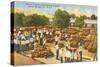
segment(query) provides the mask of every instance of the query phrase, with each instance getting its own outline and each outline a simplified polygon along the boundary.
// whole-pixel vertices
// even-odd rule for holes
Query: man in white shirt
[[[79,44],[79,49],[80,59],[80,63],[82,61],[82,57],[83,45],[83,40],[81,40]]]
[[[36,37],[35,34],[32,34],[33,39]]]
[[[21,39],[23,40],[24,39],[25,41],[25,37],[24,34],[21,34]]]
[[[57,45],[59,40],[59,36],[56,35],[55,38],[55,45]]]
[[[49,33],[47,29],[46,34],[47,36]]]
[[[63,47],[63,62],[66,62],[66,47]]]
[[[73,62],[74,60],[74,54],[75,54],[73,50],[71,50],[70,61]]]
[[[31,36],[30,41],[30,47],[31,45],[30,49],[34,49],[34,40]]]
[[[27,39],[26,41],[25,39],[26,50],[29,50],[29,45],[30,41]]]
[[[66,48],[62,47],[59,51],[59,55],[61,63],[66,62]]]
[[[31,44],[33,42],[33,38],[31,36],[30,40]]]
[[[59,54],[60,62],[63,63],[63,48],[60,48],[59,50]]]
[[[50,31],[50,35],[52,35],[52,31]]]
[[[57,45],[55,46],[56,50],[56,59],[59,60],[59,46]]]
[[[21,40],[21,43],[20,48],[23,53],[25,49],[25,40],[23,40],[25,39]]]
[[[66,62],[70,62],[70,59],[71,53],[67,48],[66,53]]]
[[[20,41],[19,40],[15,38],[14,41],[14,48],[18,53],[20,49],[20,47],[19,49]]]

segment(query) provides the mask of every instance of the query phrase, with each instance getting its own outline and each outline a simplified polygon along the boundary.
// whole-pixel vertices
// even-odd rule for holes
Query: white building
[[[76,19],[70,18],[70,26],[73,26],[75,22]]]
[[[84,24],[85,22],[84,27],[97,27],[97,20],[85,19],[84,22]],[[76,19],[71,18],[70,21],[70,26],[73,26],[75,22]]]
[[[85,24],[84,26],[87,27],[97,27],[97,20],[93,20],[88,19],[84,20]]]

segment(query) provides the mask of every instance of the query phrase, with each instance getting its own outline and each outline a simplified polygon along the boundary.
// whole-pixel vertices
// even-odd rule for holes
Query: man
[[[63,63],[63,53],[64,49],[62,48],[60,48],[59,53],[60,62]]]
[[[49,35],[49,31],[47,29],[46,33],[47,37]]]
[[[44,36],[43,41],[43,47],[46,47],[46,38]]]
[[[79,61],[79,51],[77,49],[75,52],[75,57],[76,61]]]
[[[79,49],[80,59],[80,63],[82,61],[82,57],[83,45],[83,40],[81,40],[79,44]]]
[[[20,41],[19,42],[18,38],[14,38],[14,50],[15,48],[16,52],[19,52],[20,48],[19,49]]]
[[[70,53],[70,51],[67,47],[66,52],[66,62],[70,62],[71,51]]]
[[[57,45],[55,46],[56,50],[56,59],[59,60],[59,46]]]
[[[24,52],[25,48],[25,39],[23,39],[22,38],[20,47],[22,52]]]
[[[74,54],[75,54],[73,50],[71,50],[70,61],[73,62],[74,60]]]
[[[29,50],[29,43],[30,43],[29,39],[27,39],[25,40],[26,50]]]
[[[34,49],[34,44],[33,46],[34,42],[34,41],[33,37],[30,37],[30,41],[29,39],[30,43],[31,49]]]
[[[55,45],[57,45],[59,40],[59,36],[57,34],[55,37]]]
[[[67,62],[66,51],[66,47],[63,47],[63,61],[66,62]]]
[[[38,41],[35,41],[34,44],[34,49],[38,47]]]
[[[70,49],[70,42],[67,40],[66,40],[64,45],[66,45],[64,46],[68,49]]]

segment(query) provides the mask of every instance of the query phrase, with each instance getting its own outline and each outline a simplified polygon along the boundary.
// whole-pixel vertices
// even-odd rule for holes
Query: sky
[[[82,5],[78,5],[66,4],[60,4],[52,3],[54,4],[49,3],[45,3],[31,2],[17,1],[16,0],[14,7],[16,12],[23,12],[27,15],[29,15],[35,13],[42,15],[43,14],[47,16],[47,17],[51,17],[51,19],[57,9],[65,10],[70,13],[73,13],[78,16],[83,15],[85,15],[89,17],[89,15],[90,17],[92,13],[93,14],[97,15],[97,7],[95,6]]]

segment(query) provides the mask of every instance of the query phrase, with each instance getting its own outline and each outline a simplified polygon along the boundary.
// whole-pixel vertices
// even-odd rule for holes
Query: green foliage
[[[14,15],[14,26],[16,27],[29,26],[33,26],[34,25],[35,26],[40,25],[44,25],[48,24],[49,20],[48,18],[43,15],[39,15],[35,14],[27,16],[26,16],[22,13],[14,13],[16,14],[12,14],[10,15]]]
[[[97,18],[97,16],[93,14],[92,13],[91,18],[92,20],[96,20]]]
[[[23,25],[23,20],[25,19],[23,19],[25,15],[22,13],[17,13],[15,14],[11,14],[14,15],[14,25],[15,27],[18,26],[19,26],[19,27]],[[13,16],[12,16],[12,17],[13,17]]]
[[[81,17],[76,17],[75,24],[75,26],[82,28],[84,24],[84,18],[85,20],[84,16],[79,16]]]
[[[72,17],[70,18],[76,18],[76,15],[74,14],[69,15]]]
[[[58,11],[57,9],[54,15],[54,26],[60,28],[65,28],[69,26],[70,18],[70,14],[69,16],[68,12],[60,10],[59,8]]]
[[[32,26],[33,25],[32,20],[32,16],[25,16],[23,22],[23,26]]]
[[[49,23],[49,19],[43,15],[42,16],[35,14],[32,16],[33,21],[32,19],[33,25],[37,25],[35,26],[40,25],[45,25]]]
[[[87,19],[88,17],[85,15],[81,16],[83,19]]]

